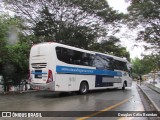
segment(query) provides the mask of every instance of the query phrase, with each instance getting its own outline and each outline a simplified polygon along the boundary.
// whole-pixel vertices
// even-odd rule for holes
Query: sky
[[[143,46],[144,44],[143,42],[139,43],[135,42],[134,39],[136,39],[137,33],[137,31],[130,31],[126,29],[127,27],[128,26],[124,26],[120,31],[121,32],[117,34],[117,37],[120,37],[121,43],[123,46],[127,47],[127,51],[129,51],[132,59],[134,59],[136,57],[141,58],[144,53],[144,51],[145,51]],[[127,13],[127,8],[130,4],[125,2],[125,0],[107,0],[109,5],[115,10],[117,10],[119,12]],[[131,35],[128,35],[128,37],[124,35],[126,33],[131,33]],[[137,47],[134,46],[137,45]]]
[[[113,7],[113,9],[117,10],[124,13],[127,13],[127,8],[130,4],[125,2],[125,0],[107,0],[109,5],[112,7]]]

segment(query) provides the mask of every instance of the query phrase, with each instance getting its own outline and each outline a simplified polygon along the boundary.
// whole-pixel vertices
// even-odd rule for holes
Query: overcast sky
[[[119,34],[117,35],[120,36],[120,39],[122,43],[122,45],[126,46],[128,51],[129,51],[132,59],[136,57],[142,58],[141,57],[141,56],[144,52],[144,49],[143,44],[145,43],[138,43],[138,44],[133,40],[136,39],[137,31],[128,31],[126,28],[125,30],[126,26],[124,26],[121,30]],[[127,8],[130,4],[125,2],[125,0],[107,0],[109,4],[113,9],[118,11],[120,12],[127,13]],[[123,35],[126,33],[131,33],[131,37],[129,34],[128,37]],[[140,46],[137,47],[134,47],[135,44]]]
[[[114,8],[114,9],[119,11],[125,13],[127,12],[127,8],[130,4],[125,2],[125,0],[107,0],[110,6]]]

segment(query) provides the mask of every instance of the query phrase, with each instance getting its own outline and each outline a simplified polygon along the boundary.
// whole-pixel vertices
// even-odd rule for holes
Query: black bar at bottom
[[[160,117],[160,111],[0,111],[0,117],[83,117],[87,116],[98,117]],[[95,114],[96,113],[98,114]]]

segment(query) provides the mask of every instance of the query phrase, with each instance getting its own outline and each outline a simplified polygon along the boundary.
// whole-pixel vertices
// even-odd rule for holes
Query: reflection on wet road
[[[80,119],[78,120],[87,119],[94,119],[96,120],[98,118],[93,116],[92,114],[96,114],[96,115],[101,114],[105,114],[105,111],[144,111],[144,108],[140,98],[136,87],[136,83],[133,83],[133,85],[131,88],[127,88],[125,91],[116,89],[104,90],[96,91],[92,91],[89,93],[85,95],[78,95],[74,93],[59,93],[43,91],[39,92],[27,93],[11,95],[0,95],[0,107],[1,111],[96,111],[83,117],[75,118],[71,118],[74,119]],[[123,120],[126,118],[124,117],[118,117],[112,118],[114,117],[108,119],[110,119],[117,120],[115,119]],[[141,116],[141,119],[137,117],[138,118],[134,118],[135,119],[140,120],[145,120],[148,118],[142,118]],[[98,119],[105,119],[104,118],[104,117],[99,117]],[[72,119],[68,117],[64,119]],[[131,116],[130,119],[133,119]],[[49,119],[53,119],[51,118],[46,118]],[[62,119],[60,118],[55,118],[58,119]]]

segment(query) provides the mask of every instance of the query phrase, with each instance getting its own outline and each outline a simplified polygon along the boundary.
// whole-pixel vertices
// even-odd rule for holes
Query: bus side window
[[[99,69],[113,70],[114,70],[113,63],[113,58],[107,56],[101,55],[99,55],[99,54],[95,56],[95,59],[93,64],[95,64],[93,65]]]
[[[109,61],[109,68],[110,70],[114,70],[114,62],[113,58],[110,58]]]
[[[57,57],[60,61],[67,63],[71,63],[71,59],[70,55],[71,53],[69,52],[72,52],[68,50],[68,49],[60,47],[56,47],[56,51]]]
[[[70,64],[79,65],[88,66],[92,66],[93,60],[93,56],[95,55],[87,53],[74,50],[66,48],[60,47],[56,47],[56,52],[58,60],[59,60],[66,63]]]
[[[96,55],[90,54],[89,54],[88,58],[89,62],[89,66],[95,67],[93,64],[93,63],[95,56]]]
[[[127,65],[127,63],[126,62],[118,61],[119,60],[114,60],[114,69],[120,70],[128,72]]]
[[[74,53],[75,54],[74,50],[67,49],[64,51],[68,51],[67,52],[66,56],[65,54],[66,58],[67,61],[66,62],[70,64],[73,64],[74,60],[73,62]]]
[[[105,67],[103,63],[101,58],[99,56],[95,56],[94,60],[93,61],[93,66],[97,68],[98,69],[104,69]]]
[[[60,47],[56,47],[56,51],[57,57],[59,60],[63,61],[62,56],[63,56],[62,53],[62,49]]]

